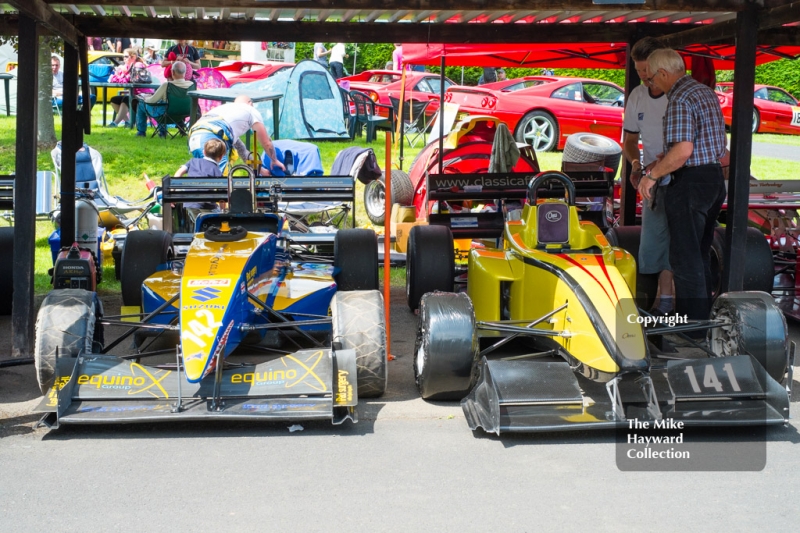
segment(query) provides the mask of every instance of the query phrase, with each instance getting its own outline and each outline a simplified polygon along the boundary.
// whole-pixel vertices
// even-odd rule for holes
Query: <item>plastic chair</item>
[[[348,91],[341,87],[339,87],[342,98],[344,123],[350,140],[353,140],[355,132],[355,118],[352,113],[354,106],[352,99]]]
[[[193,84],[187,88],[181,88],[174,84],[170,83],[167,87],[166,101],[161,103],[151,104],[146,104],[145,111],[149,119],[155,123],[155,128],[151,136],[155,136],[156,133],[162,131],[168,134],[172,138],[179,136],[185,136],[189,133],[185,121],[190,117],[191,111],[191,99],[187,93],[195,88],[197,84]],[[151,114],[151,108],[164,109],[163,113],[155,114]],[[167,129],[169,125],[175,125],[176,131],[172,133]]]
[[[354,132],[361,136],[362,129],[365,125],[367,130],[366,137],[366,141],[370,144],[376,137],[376,128],[389,129],[394,136],[394,109],[390,106],[379,104],[374,102],[364,93],[352,89],[350,96],[354,103],[356,114],[354,128]],[[377,108],[383,108],[388,110],[388,118],[379,116],[376,111]]]
[[[423,141],[423,147],[427,142],[427,131],[430,125],[429,120],[425,113],[431,101],[424,101],[409,99],[404,102],[402,117],[402,135],[408,142],[410,147],[415,147],[417,140],[421,137]],[[390,97],[395,116],[399,116],[400,112],[400,100],[394,97]]]

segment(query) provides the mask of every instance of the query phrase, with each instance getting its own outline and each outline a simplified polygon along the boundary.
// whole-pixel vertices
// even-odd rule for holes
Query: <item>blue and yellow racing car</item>
[[[279,201],[304,197],[327,198],[352,194],[352,178],[249,178],[165,178],[162,201],[171,208],[194,202],[227,202],[227,209],[196,212],[194,234],[176,234],[155,229],[129,233],[121,255],[122,315],[115,317],[104,316],[96,293],[79,289],[56,289],[46,296],[37,319],[35,350],[37,375],[44,397],[40,407],[45,425],[222,418],[229,419],[330,419],[335,424],[356,419],[355,405],[360,397],[380,396],[386,389],[387,365],[383,300],[378,290],[377,240],[372,230],[348,229],[321,235],[292,233],[275,207]],[[104,346],[103,326],[126,326],[127,332]],[[133,337],[135,349],[130,355],[107,355],[125,339]],[[147,365],[141,360],[174,354],[169,364]],[[233,353],[247,352],[236,364],[227,360]],[[174,213],[164,213],[170,223]]]

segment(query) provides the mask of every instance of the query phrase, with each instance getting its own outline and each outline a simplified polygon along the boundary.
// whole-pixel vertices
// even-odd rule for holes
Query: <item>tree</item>
[[[38,97],[39,101],[37,123],[38,121],[37,138],[38,148],[48,150],[53,148],[58,140],[55,133],[54,120],[52,104],[52,83],[51,54],[57,52],[63,52],[63,41],[58,38],[46,36],[40,38],[40,45],[38,51],[38,80],[39,92]],[[18,50],[18,37],[8,37],[0,36],[0,44],[8,43]]]

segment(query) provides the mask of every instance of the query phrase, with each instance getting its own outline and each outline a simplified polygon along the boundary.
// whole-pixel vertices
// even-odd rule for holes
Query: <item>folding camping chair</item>
[[[197,87],[194,83],[187,88],[181,88],[171,82],[167,87],[166,101],[153,104],[147,104],[142,101],[139,105],[145,105],[144,110],[149,120],[155,122],[155,128],[150,137],[154,137],[156,133],[164,133],[163,137],[166,139],[168,133],[171,138],[179,136],[187,136],[188,132],[186,122],[191,113],[191,99],[187,93]],[[175,133],[170,133],[168,129],[169,125],[174,125],[176,129]]]
[[[291,202],[280,202],[278,208],[286,217],[293,231],[298,231],[308,233],[322,233],[333,232],[340,228],[352,227],[352,219],[351,214],[353,207],[349,202],[333,201],[295,201]],[[273,142],[277,157],[291,172],[274,174],[278,177],[286,175],[297,176],[319,176],[325,178],[318,146],[311,143],[288,140],[277,140]],[[262,162],[270,161],[265,152],[262,152]]]
[[[425,113],[431,101],[424,101],[409,99],[404,102],[402,115],[401,126],[402,129],[401,136],[406,139],[411,147],[415,147],[416,143],[421,136],[423,142],[423,146],[426,145],[427,131],[430,126],[429,120]],[[390,97],[395,116],[400,116],[400,100],[394,97]]]
[[[136,225],[153,204],[154,190],[144,198],[130,202],[118,196],[111,195],[104,175],[102,157],[98,151],[84,144],[76,155],[76,188],[92,190],[95,203],[99,212],[99,224],[109,230],[121,227],[126,228]],[[61,171],[62,147],[60,140],[51,152],[51,157],[55,167],[55,191],[61,191],[60,175]]]
[[[353,101],[356,112],[354,130],[360,137],[364,125],[367,128],[366,141],[369,143],[376,139],[376,128],[390,129],[394,136],[394,108],[373,102],[366,94],[355,90],[350,90],[350,96]],[[388,110],[388,118],[378,115],[377,110],[381,108]]]

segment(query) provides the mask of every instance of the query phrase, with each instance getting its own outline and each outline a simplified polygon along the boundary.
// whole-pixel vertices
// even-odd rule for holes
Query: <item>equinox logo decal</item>
[[[206,302],[213,299],[216,299],[221,291],[218,289],[211,287],[204,287],[206,288],[199,289],[193,292],[195,293],[191,298],[201,302]]]

